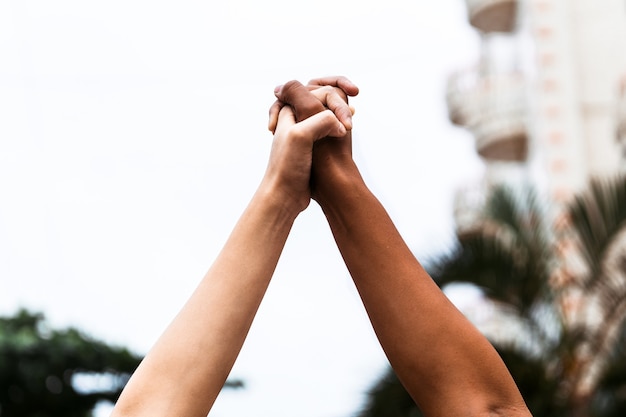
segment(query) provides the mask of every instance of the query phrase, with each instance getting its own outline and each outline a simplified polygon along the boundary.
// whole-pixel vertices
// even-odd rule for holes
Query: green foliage
[[[386,373],[368,393],[368,401],[360,417],[422,417],[423,415],[401,384],[393,370],[390,368]]]
[[[57,330],[49,328],[42,314],[21,310],[12,317],[0,317],[0,417],[91,417],[94,406],[101,401],[115,402],[131,375],[143,358],[123,348],[111,346],[92,338],[73,328]],[[240,380],[227,380],[224,388],[244,388],[244,383]]]
[[[545,223],[544,214],[533,191],[527,190],[519,196],[508,188],[496,188],[488,199],[482,227],[474,233],[459,236],[457,247],[449,254],[434,262],[430,267],[431,273],[441,286],[454,282],[469,282],[481,288],[491,298],[505,303],[521,314],[527,314],[545,294],[549,275],[549,266],[553,261],[550,250],[551,242]]]
[[[626,179],[622,177],[610,180],[593,180],[587,190],[576,197],[570,206],[569,211],[572,223],[581,239],[582,247],[582,254],[590,268],[589,278],[600,277],[601,273],[603,257],[606,253],[609,246],[619,230],[623,227],[626,221]]]
[[[563,417],[567,415],[567,407],[559,397],[559,387],[561,379],[561,373],[553,371],[549,372],[548,363],[545,357],[534,358],[515,349],[504,347],[496,346],[498,352],[507,366],[534,417],[546,416],[557,417]]]
[[[0,415],[12,417],[89,417],[96,403],[103,400],[115,402],[130,375],[139,364],[141,357],[133,354],[126,349],[109,346],[102,342],[92,339],[73,328],[54,330],[47,327],[42,314],[21,310],[13,317],[0,317]],[[84,391],[76,386],[75,378],[80,375],[99,376],[102,383],[92,390]]]
[[[582,278],[585,290],[595,292],[603,298],[603,303],[608,310],[617,308],[626,299],[626,287],[623,277],[615,273],[607,275],[606,270],[608,258],[612,254],[610,250],[616,240],[620,238],[619,232],[623,230],[626,223],[626,178],[618,178],[611,181],[607,180],[596,180],[592,181],[587,191],[576,197],[570,206],[569,213],[573,227],[580,238],[580,253],[588,268],[588,274]],[[616,268],[626,272],[626,254],[622,250],[618,255]]]
[[[609,359],[610,366],[606,368],[604,373],[598,384],[598,388],[591,404],[592,416],[597,417],[621,417],[626,415],[626,329],[622,327],[622,331],[614,346]]]

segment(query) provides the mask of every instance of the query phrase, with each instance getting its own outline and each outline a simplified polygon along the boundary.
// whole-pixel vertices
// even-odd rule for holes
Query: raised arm
[[[325,213],[340,251],[355,283],[379,340],[398,377],[426,416],[526,416],[530,415],[516,386],[504,364],[492,346],[452,304],[424,270],[407,246],[384,208],[365,184],[351,156],[349,132],[345,137],[324,139],[316,144],[313,159],[313,195]],[[297,115],[300,102],[312,99],[300,91],[296,94],[284,94],[280,89],[276,91],[278,99],[295,107]],[[314,84],[331,84],[332,79],[314,80]]]
[[[290,107],[284,107],[279,114],[268,168],[261,183],[219,255],[188,301],[147,355],[128,383],[114,409],[112,417],[206,417],[225,381],[240,350],[272,275],[294,220],[299,213],[306,208],[310,200],[309,182],[313,142],[327,135],[345,135],[345,128],[330,111],[323,111],[297,125]]]

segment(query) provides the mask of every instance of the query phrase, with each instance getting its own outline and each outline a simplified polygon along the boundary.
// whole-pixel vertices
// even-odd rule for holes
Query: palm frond
[[[525,208],[521,205],[518,197],[518,193],[514,192],[510,187],[504,186],[498,186],[493,189],[488,198],[485,210],[485,217],[490,220],[495,222],[502,226],[506,226],[512,230],[517,235],[523,233],[524,223],[524,218],[526,217]]]
[[[400,382],[392,368],[390,366],[385,373],[376,384],[368,393],[365,406],[358,417],[421,417],[423,415],[408,393]]]
[[[606,285],[606,278],[601,283],[598,279],[602,276],[603,260],[609,247],[615,242],[615,238],[626,224],[626,177],[621,176],[607,180],[596,179],[591,181],[587,191],[576,196],[569,206],[568,211],[573,227],[579,238],[581,254],[589,268],[589,274],[586,283],[589,288],[595,285]]]
[[[592,401],[590,405],[594,415],[605,417],[616,417],[626,415],[626,329],[623,325],[620,334],[620,335],[612,353],[609,358],[610,364],[603,373],[603,375],[599,382]]]
[[[496,348],[516,383],[527,405],[533,416],[538,417],[557,417],[566,415],[565,405],[559,399],[558,391],[560,384],[560,375],[552,370],[550,358],[543,357],[533,358],[509,346],[496,346]]]
[[[504,245],[497,236],[485,234],[466,236],[452,252],[434,262],[430,269],[434,279],[441,286],[455,282],[465,282],[473,284],[484,290],[488,296],[501,302],[520,307],[522,301],[519,296],[518,287],[520,276],[520,266],[516,259],[517,255],[509,245]]]
[[[435,280],[442,286],[452,282],[469,282],[483,289],[490,298],[514,306],[519,312],[527,312],[538,300],[549,294],[547,287],[551,257],[550,247],[552,243],[548,227],[544,224],[545,214],[537,196],[530,188],[516,194],[509,188],[499,187],[494,189],[488,200],[481,232],[459,236],[458,243],[455,249],[432,264],[430,269]]]

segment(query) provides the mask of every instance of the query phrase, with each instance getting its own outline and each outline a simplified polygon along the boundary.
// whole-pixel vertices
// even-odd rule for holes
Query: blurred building
[[[626,169],[626,1],[620,0],[465,0],[470,23],[481,36],[481,54],[472,67],[460,70],[449,77],[446,95],[450,121],[472,133],[477,151],[485,163],[486,177],[478,184],[470,184],[456,195],[455,214],[458,229],[471,228],[475,212],[481,208],[481,198],[492,185],[502,182],[531,181],[558,206],[586,185],[590,177],[611,175]]]
[[[558,261],[550,283],[560,290],[559,303],[566,322],[573,325],[585,323],[593,325],[595,319],[603,318],[600,307],[594,304],[594,294],[586,294],[575,281],[587,272],[577,249],[577,241],[560,209],[574,194],[584,189],[592,177],[607,177],[626,172],[626,0],[466,0],[469,23],[480,33],[482,50],[475,65],[450,75],[446,94],[450,121],[472,133],[477,153],[485,163],[485,177],[477,184],[471,184],[457,192],[455,203],[455,221],[459,236],[485,229],[480,220],[489,188],[500,183],[530,182],[552,201]],[[589,390],[599,364],[583,349],[580,357],[589,363],[587,378],[578,389]]]

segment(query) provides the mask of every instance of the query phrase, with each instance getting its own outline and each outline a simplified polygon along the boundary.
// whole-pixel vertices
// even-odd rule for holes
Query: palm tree
[[[94,406],[101,401],[115,402],[129,377],[142,358],[123,348],[114,347],[90,338],[74,328],[55,330],[48,328],[42,314],[19,310],[15,316],[0,318],[0,413],[9,416],[38,417],[38,416],[89,417]],[[85,379],[92,380],[91,387],[87,388]],[[96,377],[99,383],[94,384]],[[78,380],[82,378],[82,385]]]
[[[505,188],[496,188],[488,199],[481,221],[472,229],[459,233],[457,246],[449,253],[438,258],[428,269],[441,287],[455,283],[466,283],[479,287],[491,312],[490,321],[500,331],[485,331],[509,368],[534,416],[594,416],[603,417],[622,415],[626,409],[626,350],[620,342],[626,340],[626,177],[609,180],[591,182],[587,191],[575,197],[555,222],[533,192],[527,190],[517,193]],[[379,402],[388,400],[404,405],[409,394],[398,394],[400,384],[390,371],[372,390],[361,417],[401,416],[412,417],[421,415],[416,406],[402,406],[402,412],[380,412],[391,407]]]
[[[38,417],[91,417],[93,408],[101,401],[115,402],[135,368],[143,358],[125,348],[112,346],[92,338],[75,328],[53,329],[48,327],[43,314],[20,310],[13,316],[0,318],[0,416]],[[225,388],[242,388],[244,383],[239,380],[228,380]]]
[[[565,293],[572,292],[583,300],[583,317],[576,317],[571,330],[575,344],[573,356],[576,361],[571,379],[571,402],[580,405],[593,405],[595,392],[599,389],[605,391],[610,386],[624,390],[626,386],[626,375],[620,378],[616,371],[622,369],[626,357],[618,342],[623,334],[626,315],[626,226],[626,177],[611,180],[596,180],[592,182],[587,192],[576,197],[570,206],[568,211],[570,227],[565,229],[573,233],[579,267],[570,272],[571,278],[563,289]]]

